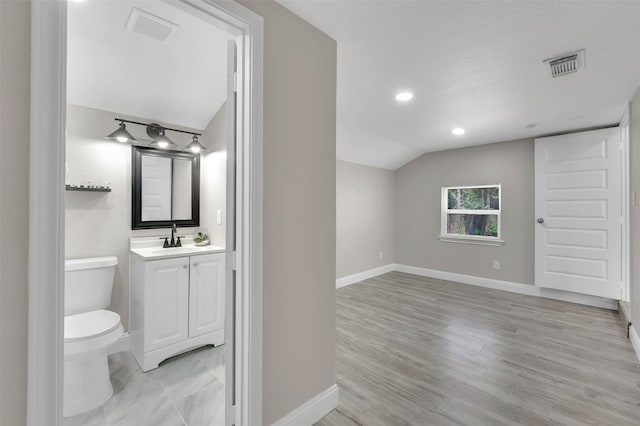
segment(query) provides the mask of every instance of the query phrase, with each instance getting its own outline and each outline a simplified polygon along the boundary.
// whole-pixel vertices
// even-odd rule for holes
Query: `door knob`
[[[184,264],[183,267],[183,269],[188,269],[189,267],[189,265],[188,264]]]
[[[545,220],[541,217],[539,218],[537,218],[537,223],[542,224],[544,221]]]

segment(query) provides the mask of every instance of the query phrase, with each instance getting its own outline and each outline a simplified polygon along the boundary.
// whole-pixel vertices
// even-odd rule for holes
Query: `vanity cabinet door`
[[[146,262],[145,295],[145,322],[146,326],[145,337],[145,351],[150,351],[188,339],[189,272],[189,257],[184,257]]]
[[[191,338],[224,328],[225,314],[225,253],[191,256],[190,298],[189,321],[189,337]]]

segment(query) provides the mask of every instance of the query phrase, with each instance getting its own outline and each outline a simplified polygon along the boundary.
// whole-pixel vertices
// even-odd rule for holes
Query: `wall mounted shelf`
[[[68,185],[65,185],[65,189],[68,191],[72,191],[91,192],[111,192],[111,188],[107,187],[84,187]]]

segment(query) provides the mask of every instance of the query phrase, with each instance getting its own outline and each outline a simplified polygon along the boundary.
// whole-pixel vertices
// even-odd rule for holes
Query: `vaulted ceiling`
[[[640,36],[640,2],[587,1],[383,1],[277,0],[283,5],[338,41],[337,155],[339,159],[390,169],[395,169],[426,152],[510,140],[610,124],[619,122],[626,105],[640,84],[640,56],[637,49]],[[585,48],[585,67],[576,73],[553,79],[546,77],[542,60]],[[407,103],[396,102],[395,94],[409,90],[415,97]],[[456,127],[465,128],[465,135],[456,136],[450,131]]]
[[[226,32],[163,1],[117,1],[90,0],[81,2],[68,2],[68,103],[156,120],[164,124],[171,124],[204,130],[226,99],[226,58],[227,40],[232,37]],[[156,20],[172,24],[172,35],[164,42],[127,29],[127,24],[134,9]],[[150,30],[149,22],[142,29]]]

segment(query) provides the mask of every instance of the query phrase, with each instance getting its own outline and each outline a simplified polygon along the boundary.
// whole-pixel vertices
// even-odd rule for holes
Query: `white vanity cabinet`
[[[217,345],[224,344],[225,298],[225,253],[214,253],[150,260],[135,255],[131,255],[131,268],[130,293],[131,297],[130,328],[131,351],[144,372],[158,367],[160,362],[172,356],[200,346],[210,344]]]
[[[194,256],[190,257],[189,316],[188,334],[191,338],[224,329],[225,313],[225,254],[213,254],[212,255]]]
[[[170,259],[146,262],[144,289],[145,298],[144,309],[144,323],[146,327],[144,334],[145,340],[144,345],[145,351],[152,351],[167,346],[184,341],[188,339],[189,283],[190,279],[189,268],[189,258],[175,258]]]

